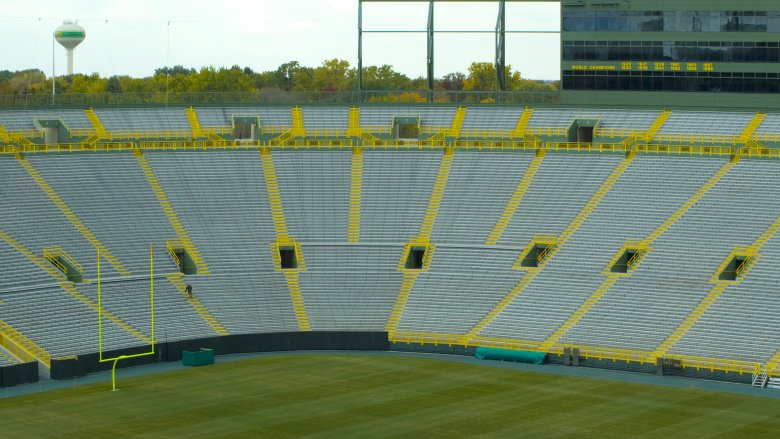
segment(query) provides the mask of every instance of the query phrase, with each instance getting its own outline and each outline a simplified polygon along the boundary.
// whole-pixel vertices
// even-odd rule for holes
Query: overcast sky
[[[6,41],[0,47],[0,70],[41,69],[50,75],[52,68],[52,31],[65,19],[77,19],[86,30],[86,39],[75,51],[74,73],[99,73],[105,76],[116,75],[149,76],[157,67],[180,64],[189,67],[246,65],[257,71],[274,69],[284,62],[295,60],[306,66],[315,66],[330,58],[346,59],[354,66],[357,60],[357,0],[58,0],[1,0],[0,21]],[[509,34],[507,38],[507,61],[527,79],[559,79],[559,34]],[[413,77],[425,75],[425,34],[364,34],[364,65],[391,64],[399,71]],[[495,36],[488,34],[436,34],[436,77],[455,71],[465,71],[471,61],[493,61]],[[363,30],[396,29],[425,30],[428,3],[366,3],[363,7]],[[487,30],[495,29],[498,3],[436,3],[436,28]],[[559,30],[559,3],[507,3],[507,30]],[[57,75],[65,69],[65,50],[57,44],[55,52]]]

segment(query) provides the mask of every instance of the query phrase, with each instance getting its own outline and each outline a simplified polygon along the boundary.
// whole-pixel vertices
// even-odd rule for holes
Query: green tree
[[[474,62],[469,66],[468,75],[463,81],[463,90],[497,90],[496,76],[496,72],[494,64],[487,62]],[[520,72],[512,71],[511,65],[507,65],[505,68],[506,86],[507,90],[514,90],[521,85],[521,77]]]
[[[108,78],[106,86],[106,91],[110,93],[121,93],[122,91],[121,83],[118,76],[115,75]]]
[[[289,91],[293,89],[294,85],[294,78],[297,72],[301,70],[301,67],[298,61],[290,61],[279,66],[273,74],[276,83],[275,85],[281,89]]]
[[[9,87],[13,94],[22,94],[35,93],[43,90],[46,82],[46,76],[42,71],[35,69],[31,69],[15,72],[9,80]]]
[[[90,75],[76,74],[69,77],[68,93],[85,94],[103,93],[107,91],[107,80],[100,77],[96,72]]]
[[[312,82],[310,91],[316,91],[337,92],[347,90],[350,79],[350,65],[348,61],[336,59],[323,61],[322,65],[314,69],[312,75]]]
[[[368,66],[363,69],[363,88],[367,90],[408,90],[412,88],[412,82],[409,77],[401,73],[397,72],[389,65],[384,65],[380,66]],[[353,86],[349,88],[355,88]]]
[[[453,73],[448,73],[438,81],[438,86],[445,90],[462,90],[464,86],[464,82],[466,79],[466,75],[461,72],[455,72]]]

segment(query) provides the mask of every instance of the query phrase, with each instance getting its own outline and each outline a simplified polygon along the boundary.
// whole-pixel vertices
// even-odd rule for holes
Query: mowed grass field
[[[0,400],[0,438],[65,438],[181,437],[347,437],[370,438],[393,437],[529,437],[533,438],[574,437],[732,437],[747,438],[780,436],[780,400],[723,393],[544,374],[412,356],[315,354],[307,355],[275,355],[125,379],[120,376],[120,391],[111,392],[109,382]]]

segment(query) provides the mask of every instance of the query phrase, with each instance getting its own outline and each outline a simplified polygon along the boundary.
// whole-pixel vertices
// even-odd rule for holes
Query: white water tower
[[[67,71],[68,75],[73,75],[73,51],[85,38],[85,29],[81,26],[77,24],[77,21],[69,20],[65,20],[62,25],[56,28],[54,34],[55,40],[67,50]]]

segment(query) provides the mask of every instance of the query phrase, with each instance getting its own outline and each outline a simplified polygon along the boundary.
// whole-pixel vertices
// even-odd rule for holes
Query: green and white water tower
[[[84,40],[86,35],[85,30],[82,26],[78,25],[77,21],[69,20],[65,20],[62,25],[56,28],[54,33],[54,37],[58,43],[62,45],[67,50],[67,75],[73,75],[73,50]]]

